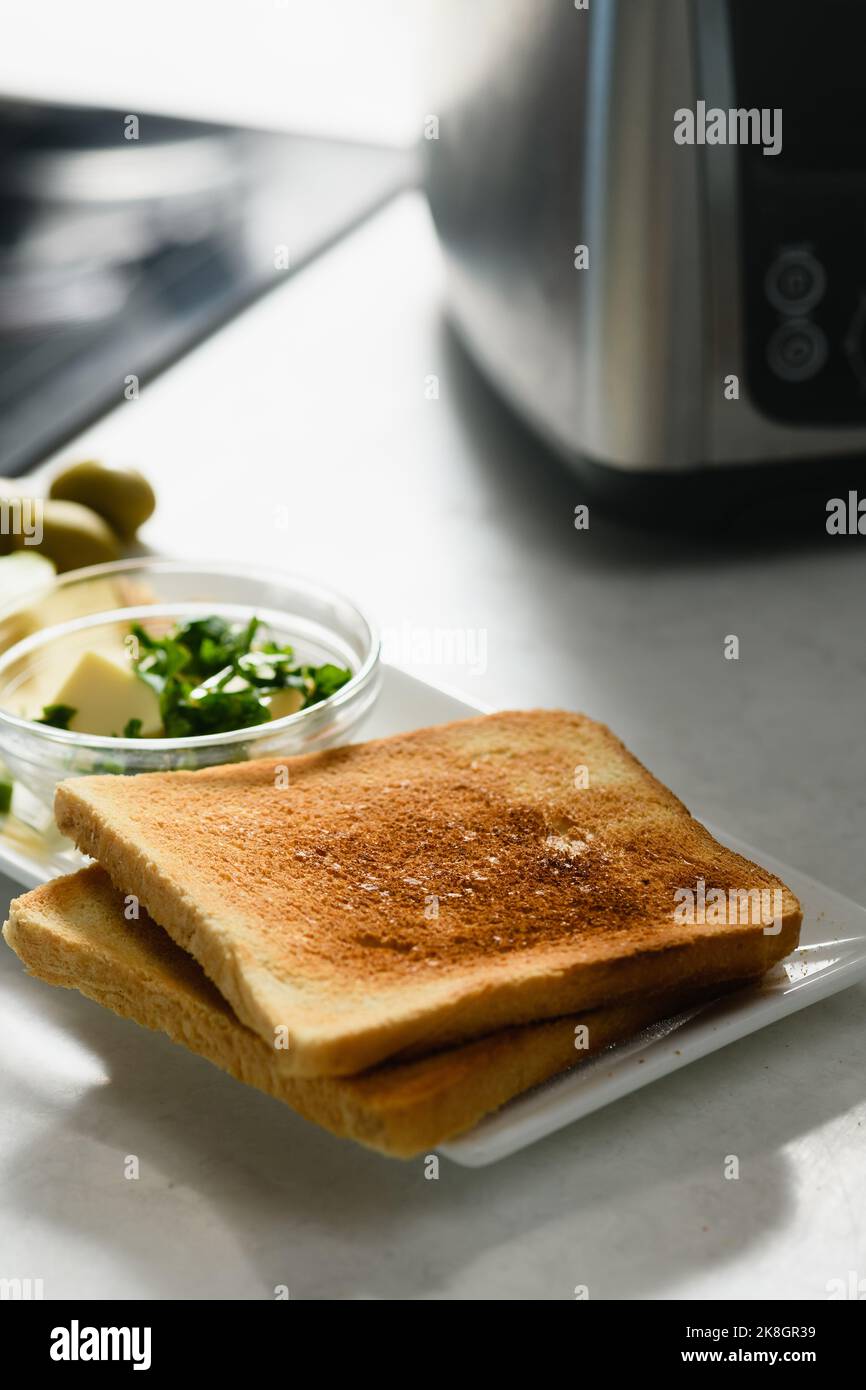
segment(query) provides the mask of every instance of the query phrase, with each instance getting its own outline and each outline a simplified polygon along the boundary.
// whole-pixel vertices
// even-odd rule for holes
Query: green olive
[[[88,507],[72,501],[48,499],[40,503],[36,516],[41,522],[41,537],[37,544],[26,545],[27,538],[20,533],[12,537],[14,550],[32,549],[48,557],[60,572],[115,560],[119,557],[119,544],[116,536],[104,520]],[[40,532],[35,527],[33,533],[37,538]]]
[[[130,539],[139,527],[148,519],[155,509],[155,496],[150,484],[139,471],[129,468],[110,468],[97,461],[84,461],[67,467],[53,479],[49,491],[50,498],[80,503],[90,508],[105,520],[120,538]]]

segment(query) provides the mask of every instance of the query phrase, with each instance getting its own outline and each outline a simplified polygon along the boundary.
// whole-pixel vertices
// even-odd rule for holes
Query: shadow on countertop
[[[76,995],[13,974],[21,968],[11,952],[3,952],[3,989],[37,991],[33,1004],[45,1021],[105,1061],[108,1080],[87,1090],[53,1119],[49,1111],[39,1141],[22,1144],[7,1168],[4,1197],[33,1229],[32,1259],[55,1297],[75,1294],[52,1279],[51,1231],[69,1234],[79,1249],[98,1248],[135,1273],[135,1295],[114,1287],[114,1297],[270,1299],[277,1285],[288,1285],[292,1299],[573,1299],[575,1285],[588,1284],[591,1297],[651,1298],[763,1245],[792,1219],[798,1183],[783,1148],[862,1101],[863,1085],[852,1066],[825,1084],[838,1056],[833,1033],[862,1010],[862,990],[852,990],[718,1052],[492,1168],[467,1171],[442,1160],[438,1181],[426,1180],[423,1159],[399,1163],[333,1138],[269,1098],[234,1081],[201,1059]],[[739,1157],[741,1181],[724,1182],[722,1165],[730,1152]],[[133,1183],[122,1176],[126,1154],[139,1156],[142,1177]],[[238,1253],[229,1270],[213,1265],[221,1243]],[[814,1269],[815,1297],[832,1271]]]
[[[608,554],[616,563],[641,567],[691,565],[701,559],[715,563],[760,554],[766,559],[796,551],[844,550],[853,561],[859,549],[866,552],[866,536],[827,534],[827,500],[858,490],[866,498],[866,460],[824,460],[655,476],[649,479],[587,460],[565,461],[541,440],[493,389],[444,314],[440,324],[442,361],[473,456],[492,489],[509,493],[512,515],[516,506],[542,519],[550,537],[560,531],[569,544],[573,541],[575,505],[589,503],[592,523],[582,537],[598,561]]]

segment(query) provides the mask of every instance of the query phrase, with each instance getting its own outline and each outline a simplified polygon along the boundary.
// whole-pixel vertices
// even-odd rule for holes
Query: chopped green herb
[[[351,671],[327,663],[319,667],[297,664],[292,646],[272,641],[260,619],[253,617],[245,624],[232,624],[215,615],[179,625],[164,637],[153,637],[138,623],[131,629],[138,642],[137,672],[158,693],[164,737],[184,737],[234,731],[270,721],[269,698],[279,691],[296,688],[303,697],[302,709],[328,698],[351,679]],[[132,719],[124,732],[127,737],[137,737],[141,723]]]
[[[155,683],[170,679],[175,673],[185,668],[192,659],[189,650],[169,636],[159,640],[152,639],[141,625],[135,624],[130,631],[138,641],[139,649],[144,649],[144,654],[140,655],[136,663],[140,675],[146,677],[158,689]]]
[[[41,718],[35,722],[62,729],[68,730],[70,722],[77,712],[75,708],[62,704],[50,704],[44,706]]]
[[[123,738],[135,738],[140,737],[142,724],[141,718],[130,718],[127,722],[123,730]]]
[[[325,664],[318,668],[308,668],[315,681],[315,696],[307,703],[313,703],[329,697],[342,687],[350,678],[350,672],[331,664]]]

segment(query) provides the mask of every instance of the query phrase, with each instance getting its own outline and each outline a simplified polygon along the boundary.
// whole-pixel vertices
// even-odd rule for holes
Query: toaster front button
[[[791,319],[779,325],[771,337],[767,349],[767,359],[771,370],[780,380],[793,383],[809,380],[821,370],[829,353],[826,335],[817,325],[808,320]]]
[[[791,315],[801,315],[815,307],[823,297],[826,287],[826,273],[823,266],[812,253],[804,248],[789,248],[778,255],[766,273],[764,288],[767,299],[779,312]]]

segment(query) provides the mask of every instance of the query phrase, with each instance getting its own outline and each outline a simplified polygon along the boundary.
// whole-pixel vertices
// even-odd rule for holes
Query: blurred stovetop
[[[146,114],[135,117],[119,111],[0,101],[0,475],[21,473],[99,414],[130,397],[142,383],[381,204],[411,178],[410,159],[401,151],[326,139],[240,129]]]

